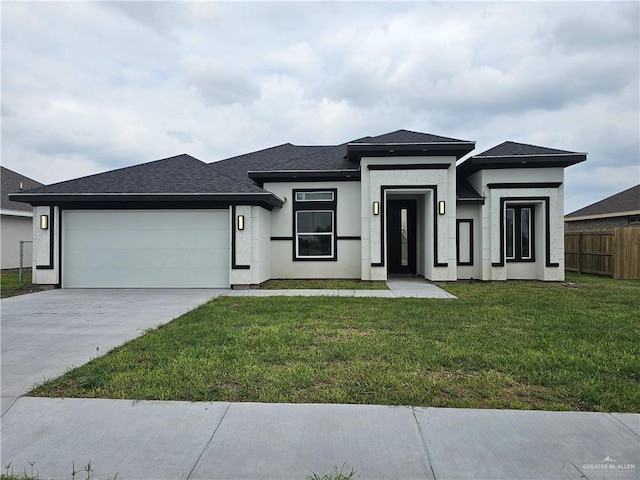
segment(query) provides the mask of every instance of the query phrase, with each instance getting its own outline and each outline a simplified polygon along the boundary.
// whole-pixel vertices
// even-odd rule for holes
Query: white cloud
[[[478,151],[512,140],[590,153],[587,163],[566,170],[567,211],[594,201],[637,182],[640,151],[639,97],[639,5],[635,2],[443,3],[312,3],[144,2],[22,3],[3,3],[2,28],[2,159],[8,167],[48,183],[182,153],[210,161],[286,142],[311,144],[334,143],[404,128],[477,141]]]

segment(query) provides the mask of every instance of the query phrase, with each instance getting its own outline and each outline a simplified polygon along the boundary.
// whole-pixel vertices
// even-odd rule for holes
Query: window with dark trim
[[[334,188],[325,190],[293,190],[294,201],[293,209],[294,255],[294,260],[336,260],[336,231],[335,224],[336,218],[337,192]]]
[[[514,262],[531,262],[535,261],[534,250],[534,205],[506,205],[505,218],[505,256],[507,261]]]

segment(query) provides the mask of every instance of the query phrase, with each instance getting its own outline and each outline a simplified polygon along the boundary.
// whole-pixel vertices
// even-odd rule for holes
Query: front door
[[[416,274],[416,200],[387,200],[387,249],[388,273],[405,273]]]

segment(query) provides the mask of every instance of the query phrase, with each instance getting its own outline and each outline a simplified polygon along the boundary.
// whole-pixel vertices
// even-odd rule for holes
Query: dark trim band
[[[546,267],[560,267],[559,263],[551,262],[550,247],[550,197],[546,196],[540,196],[536,197],[500,197],[500,262],[492,262],[492,267],[505,267],[505,261],[505,203],[513,201],[524,202],[522,201],[541,202],[544,204],[545,214],[545,218],[544,222],[545,226],[545,263]]]
[[[55,233],[54,235],[55,225],[55,210],[53,206],[49,206],[49,214],[48,212],[49,220],[49,263],[45,265],[36,265],[36,269],[41,270],[50,270],[54,269],[54,258],[55,252],[54,245]],[[61,236],[61,228],[59,227],[58,229]]]
[[[232,264],[231,266],[232,270],[247,270],[252,267],[249,265],[243,265],[237,264],[236,257],[236,228],[235,224],[236,212],[236,206],[232,204],[231,209],[231,217],[230,221],[231,235],[231,250]]]
[[[487,188],[491,189],[498,188],[506,189],[511,188],[557,188],[561,186],[563,182],[556,182],[520,183],[516,182],[514,183],[491,183],[487,184]]]
[[[359,241],[361,240],[361,236],[340,236],[336,238],[338,241],[343,240],[350,240]]]
[[[445,170],[449,168],[452,165],[448,163],[440,163],[436,164],[373,164],[366,166],[370,170],[440,170],[444,169]]]
[[[473,219],[456,219],[456,258],[458,266],[474,266],[474,244]],[[469,223],[470,227],[470,244],[469,248],[470,250],[469,254],[470,262],[460,262],[460,225],[463,223]]]

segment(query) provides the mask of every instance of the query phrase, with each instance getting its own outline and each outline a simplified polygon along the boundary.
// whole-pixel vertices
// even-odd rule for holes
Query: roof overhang
[[[250,171],[246,174],[261,186],[266,182],[288,182],[311,181],[359,181],[361,177],[361,170],[280,170],[276,171]]]
[[[588,215],[572,216],[574,217],[566,216],[564,217],[564,221],[569,222],[575,221],[590,220],[594,220],[607,218],[611,218],[631,216],[640,215],[640,210],[631,210],[633,211],[616,212]]]
[[[461,142],[441,142],[419,143],[353,143],[347,144],[347,159],[354,161],[359,161],[363,157],[415,156],[455,156],[457,160],[468,154],[475,149],[475,142],[459,141]]]
[[[18,210],[4,209],[0,209],[0,215],[10,216],[21,217],[33,217],[33,212],[31,211]]]
[[[572,153],[570,154],[554,154],[532,155],[485,156],[474,156],[469,158],[460,164],[457,168],[459,173],[466,176],[470,175],[484,169],[523,168],[551,168],[558,167],[565,168],[587,160],[587,153]]]
[[[200,204],[205,207],[209,204],[218,206],[231,205],[257,205],[262,206],[270,210],[274,207],[281,207],[285,202],[271,192],[259,193],[241,193],[82,193],[68,194],[62,193],[58,194],[52,193],[21,193],[9,195],[10,200],[28,203],[34,206],[49,205],[63,205],[69,209],[77,205],[90,206],[94,204],[112,204],[143,205],[159,204],[180,206],[186,204]]]

